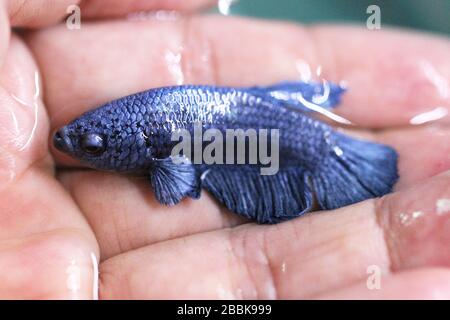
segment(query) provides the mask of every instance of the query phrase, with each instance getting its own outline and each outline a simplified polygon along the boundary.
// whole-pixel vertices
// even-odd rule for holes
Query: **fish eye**
[[[82,150],[92,155],[98,155],[104,152],[106,145],[104,138],[100,135],[95,133],[87,133],[89,134],[84,134],[81,138],[81,142],[80,142]]]

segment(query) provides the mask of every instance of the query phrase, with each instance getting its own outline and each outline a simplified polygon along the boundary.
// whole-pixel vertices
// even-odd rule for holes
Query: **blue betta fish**
[[[202,187],[206,189],[220,202],[233,212],[261,223],[276,223],[297,217],[311,210],[314,206],[323,209],[334,209],[390,192],[397,179],[397,152],[388,146],[353,138],[336,131],[329,125],[313,117],[315,110],[328,110],[336,106],[340,101],[344,88],[333,83],[299,82],[284,82],[272,86],[242,88],[186,85],[158,88],[134,94],[112,101],[84,114],[56,132],[53,139],[55,147],[95,169],[121,172],[147,177],[159,202],[168,205],[176,204],[186,197],[199,198]],[[233,129],[277,129],[279,134],[276,146],[269,151],[279,153],[278,173],[262,176],[260,169],[265,166],[261,161],[241,164],[218,162],[208,164],[176,159],[179,154],[172,154],[175,146],[180,141],[174,141],[172,133],[182,130],[195,134],[195,123],[200,123],[203,130],[213,129],[220,133]],[[251,153],[250,144],[244,143],[244,150]],[[199,147],[207,149],[207,144],[203,141]],[[237,150],[224,147],[225,153]]]

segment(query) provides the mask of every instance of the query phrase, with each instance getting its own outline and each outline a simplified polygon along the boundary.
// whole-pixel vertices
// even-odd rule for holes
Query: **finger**
[[[223,18],[212,16],[174,21],[116,22],[90,24],[85,23],[79,32],[71,32],[62,26],[33,34],[28,40],[39,62],[45,69],[44,77],[47,90],[47,103],[55,126],[59,126],[83,112],[109,100],[134,92],[158,86],[180,83],[213,83],[225,85],[245,85],[262,84],[291,79],[299,79],[299,66],[310,65],[313,71],[320,66],[323,78],[335,81],[346,80],[349,88],[343,105],[335,111],[363,126],[382,127],[408,124],[416,115],[439,108],[442,117],[449,110],[448,83],[450,76],[450,63],[447,57],[450,45],[448,40],[417,34],[386,30],[375,32],[358,28],[333,26],[305,28],[283,23],[272,23],[236,18]],[[240,43],[245,44],[245,50],[235,44],[238,33]],[[123,52],[124,47],[127,51],[126,61]]]
[[[446,249],[450,240],[450,234],[448,230],[450,223],[450,171],[435,177],[431,182],[427,181],[418,184],[411,189],[388,195],[380,200],[378,204],[379,220],[380,224],[385,231],[386,242],[391,254],[391,266],[394,270],[404,268],[411,268],[425,266],[450,266],[450,252]]]
[[[113,17],[122,16],[131,12],[157,10],[174,10],[186,12],[190,12],[210,6],[217,2],[214,0],[192,0],[188,1],[178,0],[167,1],[161,0],[155,0],[147,1],[149,0],[128,1],[114,0],[109,2],[107,6],[105,6],[104,1],[98,0],[86,0],[81,2],[81,8],[83,16],[91,18],[108,17]]]
[[[67,14],[67,10],[71,5],[75,5],[81,1],[79,0],[60,0],[56,1],[48,0],[21,1],[13,0],[6,1],[11,26],[16,27],[39,27],[54,24],[62,20]]]
[[[16,36],[12,36],[0,73],[0,271],[0,297],[4,299],[23,298],[91,298],[93,293],[93,280],[97,278],[93,270],[92,257],[98,255],[97,243],[89,227],[74,203],[53,176],[53,163],[48,152],[47,141],[49,124],[41,98],[37,67],[24,44]]]
[[[375,135],[375,139],[379,142],[392,146],[399,153],[399,161],[398,165],[400,178],[398,182],[395,186],[395,190],[400,190],[406,188],[445,171],[450,170],[450,127],[442,126],[427,126],[423,127],[413,127],[380,132]]]
[[[47,115],[41,99],[41,85],[37,67],[23,42],[18,37],[13,36],[10,41],[4,64],[0,72],[0,99],[1,103],[0,116],[0,157],[1,163],[0,168],[0,190],[7,187],[9,183],[22,174],[28,168],[34,164],[49,168],[50,160],[48,152],[47,137],[49,128]]]
[[[22,238],[0,241],[0,268],[2,272],[0,276],[1,283],[0,290],[0,299],[91,299],[96,296],[97,266],[94,258],[95,254],[92,250],[92,243],[79,234],[74,228],[53,230],[48,233],[35,234]]]
[[[343,289],[317,297],[320,299],[359,299],[364,300],[371,299],[394,300],[429,300],[433,299],[446,300],[450,299],[450,270],[441,268],[427,268],[423,269],[406,271],[393,275],[388,275],[379,279],[379,288],[369,281],[363,281],[359,283]]]
[[[40,27],[57,23],[70,13],[73,13],[73,6],[78,4],[80,7],[80,12],[81,18],[94,18],[123,16],[129,13],[146,10],[174,10],[187,12],[191,12],[208,6],[214,3],[212,0],[206,0],[184,1],[180,0],[172,1],[149,1],[145,0],[135,1],[122,1],[118,0],[110,1],[105,5],[104,1],[92,0],[75,0],[53,1],[49,0],[27,1],[8,0],[7,5],[11,26],[30,27]]]
[[[247,221],[234,214],[229,212],[222,207],[204,191],[200,200],[187,199],[177,206],[167,207],[159,204],[154,197],[149,181],[145,178],[137,179],[111,174],[106,174],[98,172],[76,170],[62,173],[60,177],[84,213],[95,233],[102,249],[102,259],[106,259],[112,256],[158,242],[188,235],[237,225]],[[450,168],[450,147],[447,142],[450,137],[450,131],[434,129],[424,130],[416,128],[412,128],[396,132],[388,132],[376,135],[376,140],[393,145],[399,153],[399,168],[401,178],[396,186],[397,190],[403,189],[438,173]],[[417,144],[422,146],[417,149]]]
[[[10,32],[8,17],[6,9],[6,5],[4,2],[0,2],[0,67],[3,63],[3,61],[6,54],[9,42]]]
[[[357,30],[346,27],[338,27],[332,28],[320,27],[313,30],[313,36],[317,41],[316,49],[320,58],[319,62],[323,65],[325,79],[345,79],[348,83],[349,93],[344,98],[344,104],[339,113],[343,116],[362,126],[381,128],[392,126],[401,126],[433,119],[437,119],[448,125],[450,121],[450,61],[445,58],[445,51],[450,50],[450,41],[431,35],[398,31],[373,32],[366,30]]]
[[[207,193],[203,192],[201,200],[185,199],[178,205],[171,207],[161,205],[154,197],[149,181],[145,179],[131,179],[122,176],[89,171],[82,172],[68,172],[60,175],[63,182],[83,212],[94,232],[99,243],[103,260],[115,255],[158,242],[191,234],[229,227],[242,223],[246,220],[235,214],[228,212],[217,204]]]
[[[371,210],[371,204],[355,207],[351,215],[344,212],[323,213],[312,215],[274,226],[257,226],[249,224],[231,229],[224,229],[159,243],[110,258],[100,265],[101,275],[100,296],[104,299],[138,298],[161,299],[275,299],[304,298],[324,292],[361,279],[366,276],[366,267],[377,263],[383,272],[388,272],[389,259],[383,243],[383,236],[373,216],[368,216],[367,210]],[[130,288],[126,292],[122,288]]]
[[[313,214],[281,224],[270,226],[243,225],[236,228],[210,232],[164,242],[129,252],[106,260],[101,266],[101,296],[105,298],[299,298],[311,297],[344,287],[367,279],[368,266],[376,265],[384,275],[414,267],[437,266],[450,266],[450,256],[446,248],[450,240],[448,230],[450,208],[447,202],[450,198],[450,178],[446,173],[408,191],[403,191],[378,201],[370,200],[338,210]],[[405,220],[405,214],[411,218]],[[416,211],[422,212],[417,217]]]

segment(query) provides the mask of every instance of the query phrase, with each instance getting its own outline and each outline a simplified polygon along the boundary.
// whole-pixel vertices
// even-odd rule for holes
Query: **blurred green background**
[[[450,0],[331,0],[239,0],[231,6],[230,15],[241,15],[272,19],[277,19],[290,20],[303,23],[322,22],[349,22],[365,24],[369,14],[365,13],[368,6],[374,4],[379,6],[381,10],[381,27],[388,25],[392,25],[418,29],[450,35]]]

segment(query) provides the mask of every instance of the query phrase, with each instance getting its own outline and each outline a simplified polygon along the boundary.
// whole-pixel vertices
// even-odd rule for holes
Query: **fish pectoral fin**
[[[275,175],[261,175],[260,168],[256,166],[238,165],[215,165],[207,169],[202,175],[201,184],[207,190],[216,198],[230,210],[250,219],[256,219],[258,223],[274,223],[291,219],[309,211],[312,207],[313,199],[313,195],[309,183],[309,178],[305,171],[297,167],[281,168]]]
[[[157,159],[153,160],[150,171],[150,176],[149,178],[157,199],[161,203],[167,205],[174,205],[178,203],[187,196],[194,198],[199,198],[200,194],[199,178],[195,168],[191,163],[187,162],[183,159],[183,163],[178,157],[169,157],[162,159]]]

